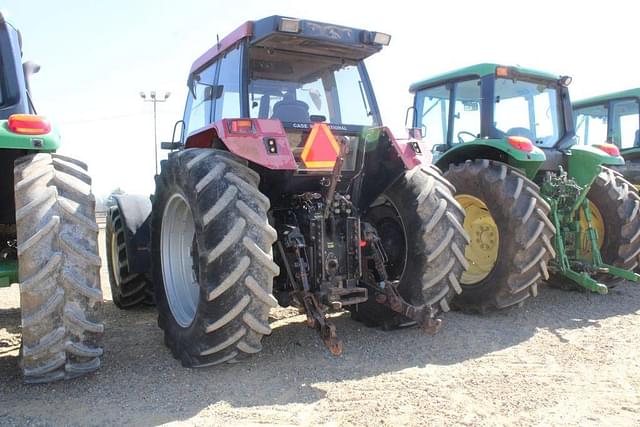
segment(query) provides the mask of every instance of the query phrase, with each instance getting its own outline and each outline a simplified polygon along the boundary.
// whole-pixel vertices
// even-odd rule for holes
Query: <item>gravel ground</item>
[[[521,308],[479,317],[456,312],[445,314],[443,329],[433,338],[413,328],[390,332],[362,327],[344,314],[334,319],[345,349],[341,358],[332,357],[296,311],[280,309],[272,313],[273,334],[263,341],[263,351],[247,361],[201,370],[183,369],[164,346],[153,307],[120,312],[109,299],[108,282],[103,274],[103,287],[107,300],[103,307],[106,327],[103,366],[96,374],[69,382],[35,386],[22,385],[18,365],[20,323],[17,285],[0,291],[0,425],[153,425],[167,423],[194,425],[230,424],[339,425],[640,425],[640,288],[631,284],[621,285],[606,296],[542,289],[539,296]]]

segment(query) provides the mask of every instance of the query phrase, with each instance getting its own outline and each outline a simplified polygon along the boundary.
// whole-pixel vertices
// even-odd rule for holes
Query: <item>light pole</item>
[[[165,102],[168,98],[170,96],[170,92],[164,92],[163,98],[158,98],[156,95],[156,91],[152,90],[154,91],[150,91],[149,96],[150,99],[147,99],[147,94],[143,91],[140,92],[140,95],[144,102],[153,102],[154,130],[154,148],[155,170],[155,174],[158,175],[158,164],[157,157],[158,159],[157,144],[157,108],[156,106],[158,102]]]

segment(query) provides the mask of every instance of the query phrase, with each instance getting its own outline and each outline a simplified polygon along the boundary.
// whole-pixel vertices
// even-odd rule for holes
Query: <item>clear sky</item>
[[[0,8],[11,16],[23,34],[25,57],[41,64],[42,70],[33,80],[35,102],[39,112],[52,118],[63,132],[63,147],[61,151],[86,161],[94,180],[94,192],[101,197],[117,186],[131,192],[153,192],[153,129],[152,104],[141,102],[140,90],[171,91],[171,96],[165,104],[158,104],[158,140],[170,140],[173,123],[182,117],[185,98],[187,73],[194,59],[215,43],[217,33],[221,38],[245,21],[278,14],[386,32],[392,35],[391,45],[368,60],[367,64],[385,123],[398,134],[403,133],[406,108],[412,103],[407,88],[412,82],[437,73],[480,62],[495,62],[521,65],[573,76],[572,98],[576,99],[605,92],[640,86],[639,69],[640,61],[637,52],[639,6],[635,2],[614,0],[581,2],[497,0],[471,1],[302,1],[185,0],[181,1],[0,0]]]

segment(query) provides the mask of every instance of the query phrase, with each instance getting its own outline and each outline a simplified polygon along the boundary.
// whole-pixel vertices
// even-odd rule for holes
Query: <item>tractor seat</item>
[[[310,122],[309,106],[304,102],[285,96],[284,99],[274,104],[271,119],[278,119],[284,122],[295,122],[306,123]]]

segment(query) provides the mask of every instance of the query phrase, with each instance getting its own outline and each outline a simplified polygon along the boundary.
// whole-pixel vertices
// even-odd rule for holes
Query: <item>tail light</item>
[[[234,119],[228,121],[228,129],[230,133],[243,134],[251,134],[255,133],[255,128],[252,120],[248,119]]]
[[[533,149],[533,143],[528,138],[520,136],[508,136],[508,142],[511,146],[520,151],[527,152],[531,152]]]
[[[595,147],[608,154],[615,157],[620,156],[620,152],[618,147],[616,145],[607,143],[602,143],[604,144],[594,144],[594,148]]]
[[[9,130],[14,133],[26,135],[41,135],[49,133],[51,130],[51,124],[46,118],[37,115],[23,114],[14,114],[9,117],[8,122]]]

